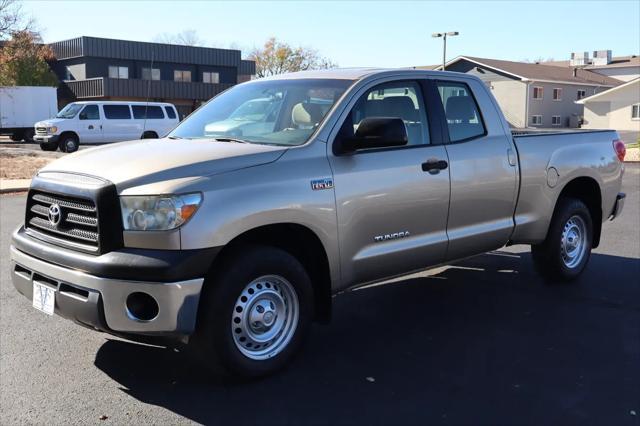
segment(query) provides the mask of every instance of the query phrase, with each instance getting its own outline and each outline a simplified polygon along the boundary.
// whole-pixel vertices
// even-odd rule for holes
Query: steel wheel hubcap
[[[292,285],[283,276],[269,275],[255,279],[246,286],[236,301],[232,315],[231,327],[235,345],[243,355],[251,359],[258,360],[268,359],[278,354],[287,346],[294,334],[297,326],[299,314],[299,305],[296,293]]]
[[[561,243],[561,251],[562,259],[566,267],[571,268],[575,268],[582,260],[586,251],[586,225],[583,219],[579,216],[575,215],[570,218],[565,224],[562,234]]]

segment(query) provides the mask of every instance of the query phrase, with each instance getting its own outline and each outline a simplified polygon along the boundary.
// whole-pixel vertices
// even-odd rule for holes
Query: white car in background
[[[41,150],[54,151],[59,148],[64,152],[73,152],[77,150],[80,144],[98,144],[146,138],[158,138],[164,136],[177,125],[179,121],[177,112],[174,105],[168,103],[146,102],[106,101],[85,101],[69,103],[52,119],[44,120],[36,123],[34,141],[40,143]]]

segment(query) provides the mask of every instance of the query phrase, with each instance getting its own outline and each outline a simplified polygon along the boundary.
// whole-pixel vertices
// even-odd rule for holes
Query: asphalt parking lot
[[[249,383],[210,382],[183,354],[172,350],[137,344],[84,329],[58,317],[50,317],[33,309],[30,303],[14,290],[9,278],[8,254],[11,231],[22,221],[24,196],[1,196],[0,273],[0,424],[30,423],[35,424],[174,424],[178,423],[235,424],[545,424],[639,425],[640,415],[640,166],[628,164],[623,189],[628,195],[623,216],[604,225],[602,241],[580,281],[568,286],[546,286],[533,272],[528,246],[517,246],[469,259],[431,275],[422,274],[384,285],[337,296],[331,325],[314,327],[307,346],[290,368],[272,377]]]

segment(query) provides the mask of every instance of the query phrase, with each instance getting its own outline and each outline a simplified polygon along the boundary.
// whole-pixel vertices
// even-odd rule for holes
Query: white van
[[[59,147],[62,152],[75,152],[80,144],[94,144],[115,142],[145,138],[156,138],[163,137],[178,124],[179,120],[175,106],[169,103],[114,101],[84,101],[71,103],[64,107],[54,118],[42,121],[36,123],[34,141],[39,142],[42,150],[49,151],[54,151]]]

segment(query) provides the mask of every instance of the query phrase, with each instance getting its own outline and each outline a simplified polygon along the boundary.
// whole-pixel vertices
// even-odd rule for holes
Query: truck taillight
[[[614,140],[613,143],[613,147],[619,160],[623,163],[626,153],[626,148],[624,142],[620,140]]]

